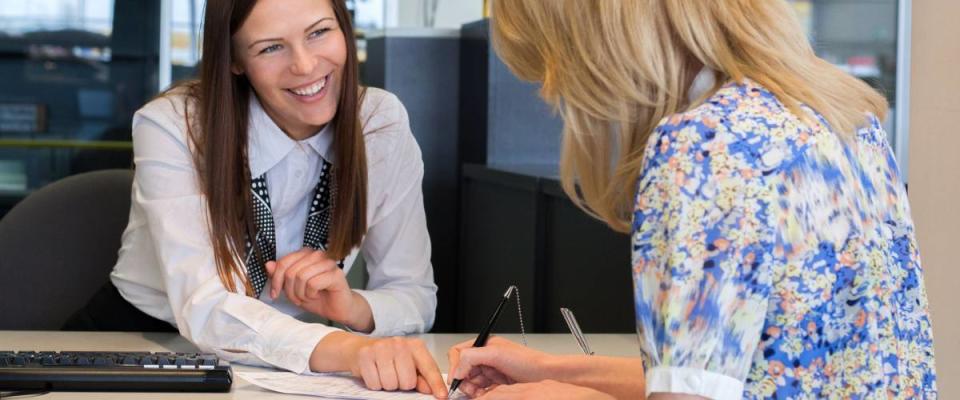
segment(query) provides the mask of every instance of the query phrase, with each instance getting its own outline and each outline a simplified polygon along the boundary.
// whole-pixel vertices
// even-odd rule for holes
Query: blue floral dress
[[[879,121],[874,117],[850,139],[834,134],[822,117],[807,108],[804,120],[792,113],[768,91],[751,81],[727,84],[700,107],[662,120],[649,140],[638,185],[633,226],[632,256],[637,324],[649,392],[681,392],[716,398],[841,399],[936,398],[932,335],[918,249],[903,182]]]

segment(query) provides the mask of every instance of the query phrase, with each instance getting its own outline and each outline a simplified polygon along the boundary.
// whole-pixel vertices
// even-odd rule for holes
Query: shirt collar
[[[248,149],[249,165],[252,177],[258,177],[272,168],[285,158],[288,154],[296,148],[297,142],[286,135],[264,110],[256,95],[252,94],[250,98],[250,112],[248,126]],[[313,150],[327,161],[333,162],[331,147],[334,133],[331,124],[327,124],[320,132],[300,142]]]
[[[698,100],[704,95],[715,87],[716,83],[716,75],[714,70],[708,67],[704,66],[695,77],[687,93],[688,95],[688,102],[691,104]]]

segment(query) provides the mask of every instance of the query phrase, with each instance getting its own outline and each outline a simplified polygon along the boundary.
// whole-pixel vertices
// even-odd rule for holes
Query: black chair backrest
[[[0,280],[3,291],[0,303],[0,329],[33,330],[57,330],[77,310],[81,308],[106,281],[118,257],[122,234],[128,222],[133,174],[133,170],[103,170],[75,175],[50,184],[31,194],[14,207],[0,222]]]

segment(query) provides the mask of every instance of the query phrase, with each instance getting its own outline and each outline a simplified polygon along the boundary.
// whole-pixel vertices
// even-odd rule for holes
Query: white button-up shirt
[[[178,94],[151,101],[136,113],[133,120],[134,161],[136,168],[129,222],[111,279],[123,297],[145,313],[176,325],[180,333],[204,351],[213,351],[226,360],[277,367],[299,373],[308,371],[310,354],[323,336],[338,329],[317,322],[320,318],[294,306],[282,294],[276,301],[269,299],[269,290],[264,290],[259,299],[227,291],[217,275],[206,216],[207,200],[200,188],[184,117],[184,95]],[[425,219],[422,191],[423,165],[420,150],[410,130],[406,110],[395,96],[381,89],[368,88],[360,113],[366,147],[368,174],[368,228],[360,248],[370,279],[365,290],[356,290],[371,306],[375,327],[371,335],[384,336],[423,332],[432,327],[436,305],[436,291],[430,259],[431,249]],[[251,96],[248,152],[249,166],[253,177],[266,173],[276,236],[278,258],[301,248],[308,211],[318,179],[322,159],[333,161],[332,129],[327,128],[302,142],[290,139],[265,113],[255,96]],[[344,260],[348,271],[358,255],[357,249]]]

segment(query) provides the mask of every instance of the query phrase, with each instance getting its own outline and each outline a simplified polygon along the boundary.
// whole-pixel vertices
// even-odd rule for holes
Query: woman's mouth
[[[326,93],[325,89],[332,74],[328,74],[321,79],[315,82],[303,86],[287,89],[286,90],[300,100],[308,101],[317,99]]]

